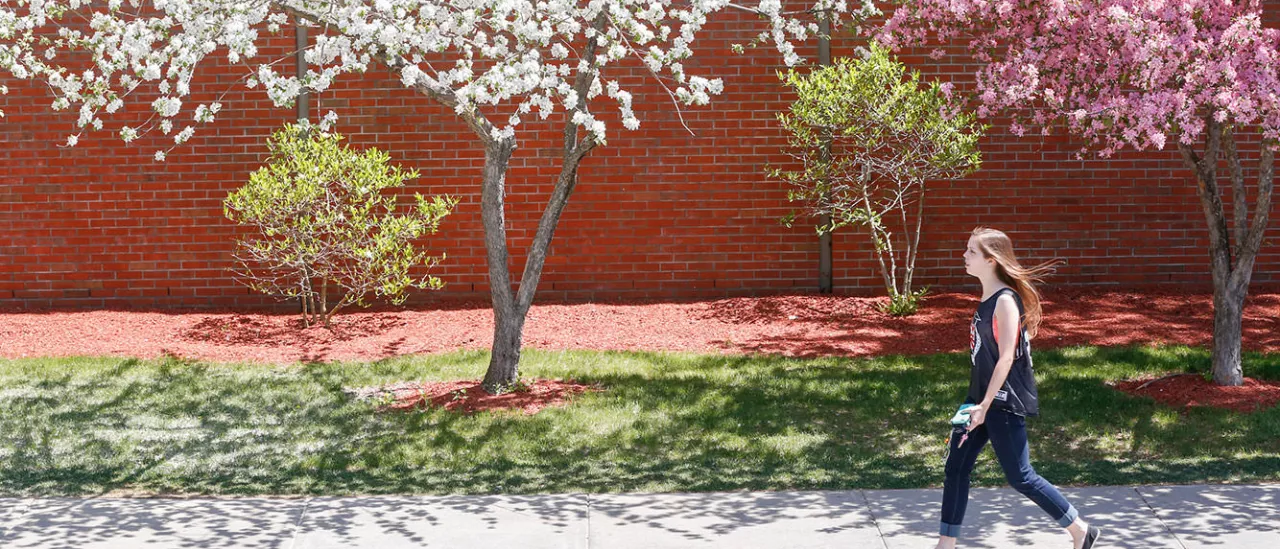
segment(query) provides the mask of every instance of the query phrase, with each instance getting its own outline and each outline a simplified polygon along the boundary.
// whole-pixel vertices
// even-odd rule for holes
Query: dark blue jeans
[[[1033,501],[1065,528],[1077,518],[1078,512],[1055,487],[1035,472],[1030,462],[1024,417],[999,410],[990,410],[982,425],[971,431],[963,446],[958,446],[965,427],[955,427],[951,438],[949,455],[946,464],[941,519],[940,535],[958,537],[967,506],[970,484],[970,475],[979,455],[989,440],[1010,485]]]

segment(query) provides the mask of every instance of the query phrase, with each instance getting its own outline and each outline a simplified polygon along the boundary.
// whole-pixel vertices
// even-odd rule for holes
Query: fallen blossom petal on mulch
[[[1245,378],[1242,386],[1220,386],[1198,374],[1181,374],[1161,378],[1130,380],[1116,383],[1114,387],[1128,394],[1149,397],[1168,406],[1179,408],[1202,406],[1226,409],[1244,413],[1249,413],[1268,409],[1280,403],[1280,383]]]
[[[532,415],[546,408],[566,406],[573,395],[589,391],[600,391],[599,387],[569,381],[542,379],[523,379],[524,387],[519,390],[497,395],[489,395],[476,380],[465,380],[438,382],[400,382],[382,387],[368,387],[345,390],[359,400],[378,400],[384,398],[390,401],[378,407],[382,411],[408,411],[440,408],[468,414],[480,411],[507,410],[517,410],[526,415]]]
[[[879,312],[883,298],[821,295],[795,295],[682,302],[624,302],[533,305],[524,330],[525,347],[545,349],[684,351],[703,353],[773,353],[796,357],[906,355],[964,351],[968,344],[968,323],[979,300],[975,294],[950,293],[927,296],[919,314],[902,319]],[[0,311],[0,357],[104,355],[155,358],[168,353],[199,360],[280,363],[345,360],[372,361],[402,355],[488,348],[492,342],[493,316],[486,303],[476,302],[382,312],[357,311],[334,318],[333,328],[302,327],[298,315],[197,311],[94,311],[50,312]],[[1210,294],[1167,292],[1136,293],[1071,291],[1046,294],[1042,331],[1033,343],[1036,350],[1074,345],[1182,344],[1206,347],[1211,343],[1212,301]],[[1280,352],[1280,293],[1258,293],[1249,297],[1244,319],[1244,348],[1251,351]]]

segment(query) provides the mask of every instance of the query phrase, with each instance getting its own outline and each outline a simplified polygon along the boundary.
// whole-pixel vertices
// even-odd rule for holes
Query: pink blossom
[[[1008,113],[1017,132],[1029,125],[1044,128],[1062,122],[1085,137],[1092,149],[1109,154],[1125,147],[1162,147],[1169,141],[1188,144],[1200,141],[1209,121],[1238,124],[1261,124],[1264,137],[1280,134],[1280,30],[1262,27],[1260,1],[1186,0],[1108,0],[1025,2],[1002,0],[917,0],[899,7],[879,33],[882,41],[899,47],[953,43],[964,38],[972,55],[980,64],[976,93],[980,116]]]
[[[1166,143],[1166,137],[1164,133],[1156,131],[1150,134],[1150,139],[1153,145],[1158,149],[1163,149]]]

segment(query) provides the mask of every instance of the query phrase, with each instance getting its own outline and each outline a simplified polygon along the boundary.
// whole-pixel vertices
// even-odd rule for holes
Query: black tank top
[[[1021,297],[1012,288],[1002,288],[979,305],[970,327],[971,343],[971,371],[967,402],[978,403],[985,397],[999,357],[998,334],[998,322],[995,316],[996,303],[1002,294],[1007,293],[1012,295],[1017,305],[1020,319],[1024,312]],[[1018,337],[1012,367],[1001,390],[997,392],[991,407],[1019,415],[1028,416],[1038,415],[1038,398],[1031,357],[1030,344],[1024,327],[1020,325],[1017,331]]]

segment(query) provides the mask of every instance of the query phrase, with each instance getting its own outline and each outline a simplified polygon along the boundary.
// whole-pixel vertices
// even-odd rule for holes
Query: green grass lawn
[[[0,493],[35,495],[88,494],[110,492],[272,494],[437,493],[522,493],[884,488],[940,486],[947,419],[963,397],[967,382],[966,354],[856,360],[613,352],[525,352],[524,376],[565,377],[602,384],[607,391],[580,395],[571,406],[526,416],[503,412],[465,416],[448,412],[374,413],[370,403],[351,400],[341,389],[394,381],[480,378],[488,358],[482,351],[402,358],[380,362],[266,366],[97,358],[0,360]],[[1199,409],[1182,412],[1119,393],[1103,384],[1106,380],[1177,371],[1207,371],[1207,351],[1186,348],[1083,348],[1037,352],[1043,416],[1030,421],[1033,461],[1042,475],[1061,485],[1280,481],[1280,407],[1250,415]],[[1246,355],[1247,376],[1280,380],[1280,355]],[[989,451],[975,471],[975,484],[995,486],[1005,482]]]

